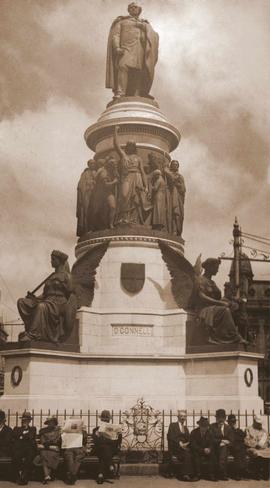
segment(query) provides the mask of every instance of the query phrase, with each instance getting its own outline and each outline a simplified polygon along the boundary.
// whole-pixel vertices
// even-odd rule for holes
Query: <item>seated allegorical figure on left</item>
[[[51,252],[51,264],[55,271],[45,280],[45,284],[43,292],[40,296],[35,296],[33,292],[29,292],[25,298],[20,298],[17,303],[18,309],[25,326],[25,331],[19,335],[19,341],[45,341],[57,344],[66,340],[72,331],[77,307],[76,304],[76,297],[72,292],[71,275],[69,269],[67,254],[57,250]],[[35,291],[44,283],[42,283]]]

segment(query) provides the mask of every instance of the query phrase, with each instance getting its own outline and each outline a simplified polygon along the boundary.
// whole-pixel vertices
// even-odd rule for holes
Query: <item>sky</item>
[[[119,15],[125,15],[128,1],[120,0],[0,0],[0,109],[1,115],[0,136],[1,194],[0,287],[5,321],[17,321],[16,300],[43,280],[50,272],[50,251],[55,248],[68,252],[70,264],[75,261],[74,252],[76,241],[76,188],[80,175],[93,155],[86,145],[83,136],[87,127],[95,122],[112,97],[111,91],[105,88],[105,65],[107,38],[111,22]],[[143,8],[142,18],[149,20],[160,37],[159,59],[151,92],[170,121],[180,130],[182,137],[179,147],[171,156],[180,161],[187,188],[184,225],[185,255],[192,263],[201,252],[203,258],[219,255],[223,252],[232,256],[231,238],[233,222],[236,215],[244,232],[270,237],[269,215],[270,77],[269,51],[270,39],[270,0],[146,0],[140,3]],[[270,279],[270,264],[254,264],[255,278]],[[224,261],[216,281],[220,287],[226,279],[229,263]]]

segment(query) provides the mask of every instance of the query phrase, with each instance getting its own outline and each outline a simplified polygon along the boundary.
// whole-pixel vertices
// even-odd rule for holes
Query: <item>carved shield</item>
[[[145,280],[145,264],[139,263],[121,263],[121,284],[125,290],[131,293],[137,293],[142,290]]]

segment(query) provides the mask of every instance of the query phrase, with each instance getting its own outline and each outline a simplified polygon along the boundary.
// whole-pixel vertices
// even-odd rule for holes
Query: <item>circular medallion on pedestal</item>
[[[249,368],[247,368],[244,373],[244,380],[247,387],[251,387],[251,386],[253,382],[253,373],[251,369]]]
[[[19,366],[14,366],[11,372],[11,382],[13,386],[18,386],[21,382],[23,376],[23,372],[21,367]]]

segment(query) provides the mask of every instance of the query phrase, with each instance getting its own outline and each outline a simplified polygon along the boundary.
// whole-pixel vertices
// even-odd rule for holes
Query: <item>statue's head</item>
[[[61,251],[57,250],[53,250],[51,254],[51,263],[53,268],[55,268],[59,266],[59,265],[63,265],[67,262],[68,256],[68,255]]]
[[[176,160],[172,160],[170,164],[170,170],[173,172],[177,172],[179,169],[179,162]]]
[[[136,142],[132,140],[131,140],[126,143],[125,150],[126,154],[135,154],[137,151]]]
[[[87,163],[88,168],[92,170],[95,170],[96,168],[96,161],[92,159],[90,159]]]
[[[109,156],[106,158],[105,167],[110,171],[111,171],[115,170],[117,166],[117,162],[114,156]]]
[[[204,270],[212,275],[213,275],[217,274],[219,267],[221,263],[221,259],[219,258],[208,258],[202,263],[202,267]]]
[[[162,174],[160,170],[159,169],[155,169],[153,172],[153,178],[156,179],[161,176],[162,176]]]
[[[142,11],[142,8],[135,2],[133,2],[128,5],[128,9],[127,9],[130,16],[135,17],[139,17]]]

